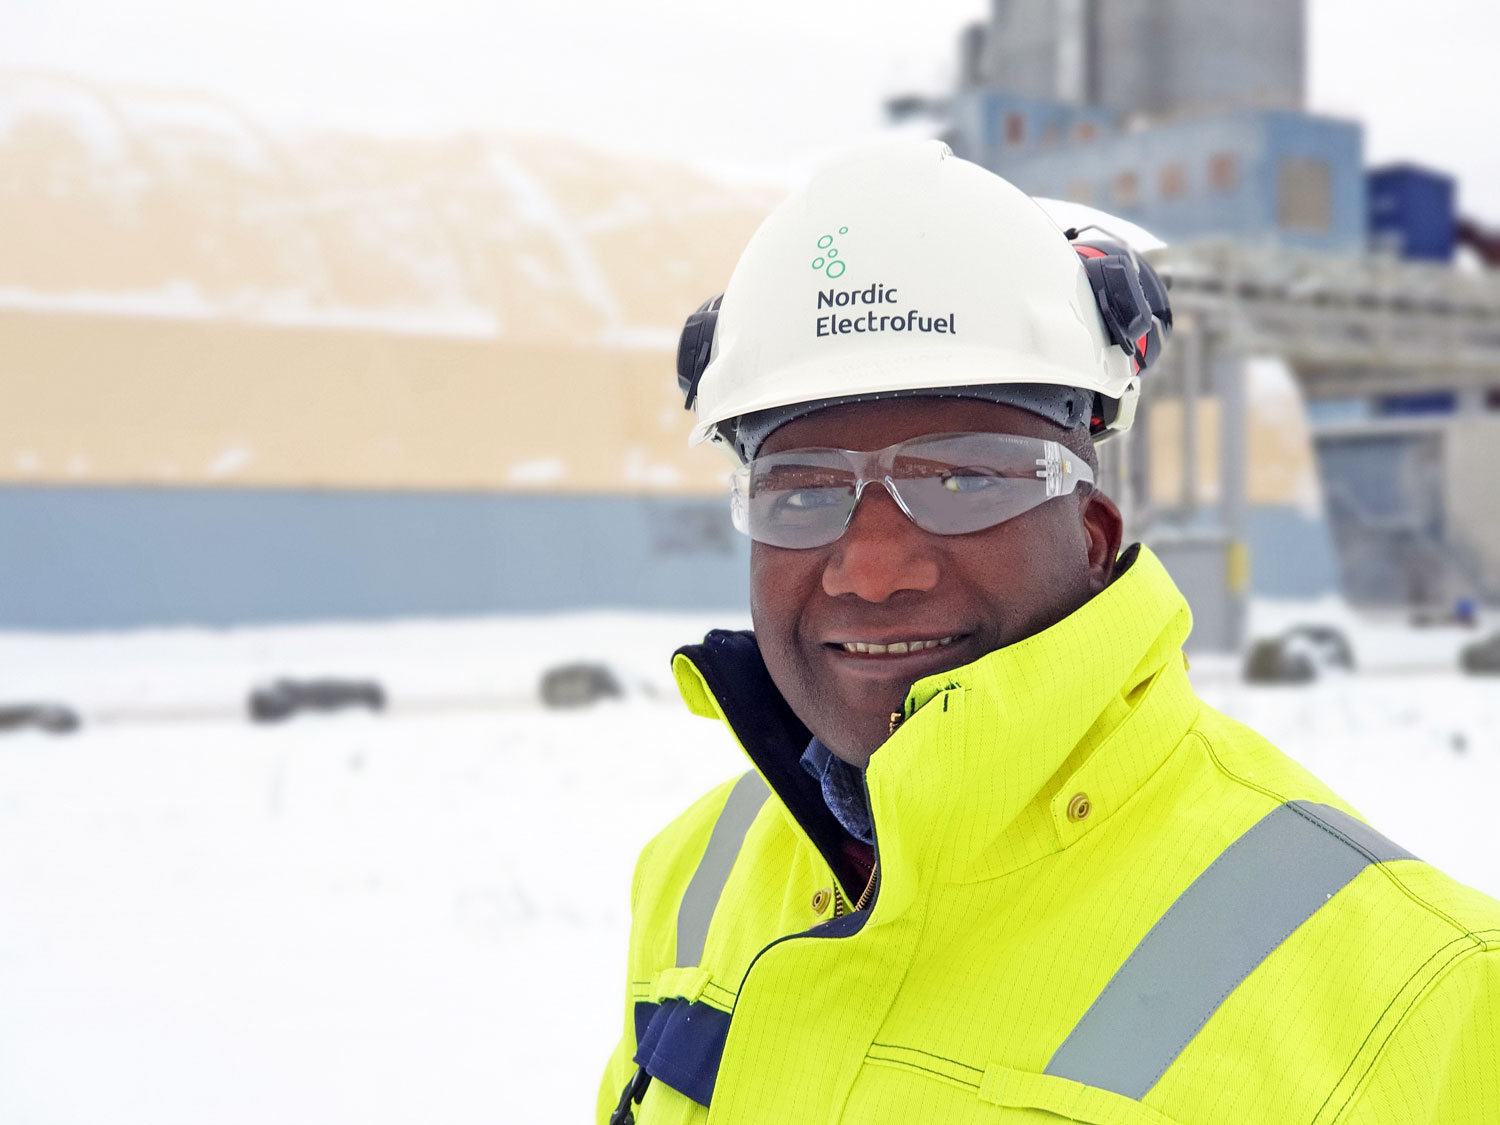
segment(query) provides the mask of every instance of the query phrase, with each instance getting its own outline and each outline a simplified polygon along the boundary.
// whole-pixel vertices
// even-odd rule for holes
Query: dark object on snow
[[[1465,645],[1461,651],[1460,662],[1462,669],[1468,674],[1500,674],[1500,631],[1488,638]]]
[[[371,680],[306,680],[278,679],[270,684],[253,689],[248,703],[251,720],[258,722],[283,721],[299,711],[329,711],[358,706],[366,707],[373,711],[382,711],[386,704],[385,692],[378,682]]]
[[[1317,673],[1313,663],[1305,654],[1287,651],[1280,637],[1255,641],[1247,657],[1244,672],[1245,681],[1253,683],[1286,684],[1308,683],[1316,679]]]
[[[1356,666],[1353,648],[1345,634],[1337,628],[1318,625],[1300,625],[1292,628],[1282,635],[1283,642],[1289,647],[1307,650],[1317,668],[1339,668],[1353,672]]]
[[[542,703],[549,708],[574,708],[590,705],[602,699],[623,697],[624,690],[610,669],[605,665],[589,663],[573,663],[549,669],[542,676],[539,690]]]
[[[1247,657],[1244,672],[1245,680],[1254,683],[1299,684],[1315,681],[1322,669],[1335,668],[1354,671],[1355,663],[1353,649],[1344,633],[1336,628],[1317,625],[1298,625],[1276,637],[1255,642]]]
[[[0,705],[0,733],[33,727],[55,734],[70,733],[77,730],[81,724],[78,714],[67,706],[59,704],[15,704],[11,705]]]

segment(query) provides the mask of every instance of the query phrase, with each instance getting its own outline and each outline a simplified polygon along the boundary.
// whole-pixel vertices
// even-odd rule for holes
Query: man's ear
[[[1087,542],[1090,585],[1093,593],[1097,593],[1112,581],[1115,562],[1119,554],[1123,532],[1123,518],[1118,508],[1105,494],[1090,488],[1082,498],[1080,515]]]

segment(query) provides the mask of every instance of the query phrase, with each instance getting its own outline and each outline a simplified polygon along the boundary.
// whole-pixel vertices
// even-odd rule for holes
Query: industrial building
[[[1304,20],[1301,0],[1279,0],[1255,6],[1180,0],[994,0],[991,22],[966,29],[961,42],[961,85],[941,104],[949,141],[959,154],[991,168],[1037,195],[1077,201],[1129,219],[1171,241],[1212,235],[1347,254],[1364,249],[1366,220],[1362,133],[1359,124],[1303,111]]]
[[[1248,5],[1215,0],[993,0],[990,19],[962,32],[957,87],[938,98],[902,97],[889,103],[893,119],[926,117],[959,154],[988,166],[1031,193],[1095,207],[1140,225],[1169,242],[1157,264],[1173,277],[1179,332],[1164,374],[1146,392],[1146,424],[1112,451],[1117,482],[1140,534],[1181,555],[1178,575],[1225,648],[1239,640],[1246,593],[1298,597],[1338,591],[1360,604],[1418,607],[1431,614],[1473,599],[1500,601],[1500,446],[1500,276],[1494,235],[1457,211],[1457,185],[1443,172],[1412,165],[1366,168],[1361,123],[1309,112],[1304,105],[1305,15],[1303,0]],[[1267,472],[1252,456],[1254,362],[1269,355],[1287,362],[1303,401],[1319,472],[1318,502],[1249,488],[1250,476]]]

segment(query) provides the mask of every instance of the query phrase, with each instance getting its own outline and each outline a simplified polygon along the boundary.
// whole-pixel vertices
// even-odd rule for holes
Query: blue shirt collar
[[[806,772],[819,782],[824,802],[839,824],[853,837],[867,844],[874,845],[874,830],[862,771],[839,758],[814,736],[801,758],[801,765]]]

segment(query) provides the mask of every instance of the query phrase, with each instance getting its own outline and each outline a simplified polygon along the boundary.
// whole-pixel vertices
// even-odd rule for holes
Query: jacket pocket
[[[962,1125],[1005,1122],[1077,1122],[1086,1125],[1179,1125],[1172,1119],[1135,1099],[1063,1078],[1015,1069],[996,1064],[981,1068],[912,1048],[876,1043],[866,1055],[870,1081],[863,1080],[850,1108],[860,1103],[888,1107],[899,1104],[910,1116],[912,1106],[922,1106],[911,1120],[943,1121],[946,1125]],[[910,1076],[909,1084],[895,1078],[894,1070]]]

